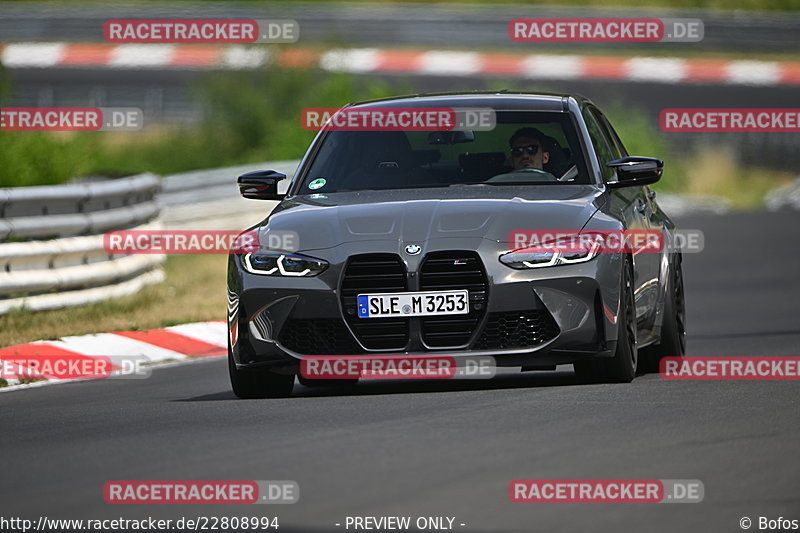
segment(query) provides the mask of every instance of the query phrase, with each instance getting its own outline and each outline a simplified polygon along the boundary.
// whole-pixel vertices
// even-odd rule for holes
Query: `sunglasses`
[[[522,156],[525,151],[530,155],[534,155],[538,153],[539,149],[539,145],[529,145],[527,146],[523,146],[513,147],[511,150],[511,154],[516,157]]]

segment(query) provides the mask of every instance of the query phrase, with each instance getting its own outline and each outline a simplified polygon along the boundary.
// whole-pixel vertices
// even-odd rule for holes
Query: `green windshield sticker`
[[[317,178],[310,182],[308,186],[309,189],[314,190],[321,188],[326,184],[326,180],[323,178]]]

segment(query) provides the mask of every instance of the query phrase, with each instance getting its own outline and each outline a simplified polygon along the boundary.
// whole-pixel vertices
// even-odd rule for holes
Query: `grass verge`
[[[224,320],[226,316],[226,299],[225,294],[227,257],[222,255],[199,254],[170,256],[165,264],[166,282],[146,287],[134,295],[73,308],[38,312],[16,310],[0,317],[0,347],[40,340],[53,340],[65,336],[125,330],[142,330],[165,327],[190,322]]]
[[[193,89],[195,98],[207,112],[205,121],[199,125],[147,127],[138,132],[91,132],[69,133],[0,131],[0,187],[59,184],[80,176],[105,175],[116,176],[148,171],[161,174],[263,161],[301,158],[316,132],[300,128],[301,110],[308,107],[337,107],[352,101],[389,96],[397,90],[378,80],[360,78],[349,74],[273,67],[253,72],[209,73]],[[8,82],[0,65],[0,106],[8,96]]]
[[[749,167],[743,167],[737,163],[734,155],[727,150],[718,149],[702,149],[692,154],[682,166],[684,174],[684,185],[680,188],[680,192],[695,195],[714,195],[727,199],[733,209],[755,209],[763,207],[765,195],[771,190],[792,181],[796,177],[795,173]]]

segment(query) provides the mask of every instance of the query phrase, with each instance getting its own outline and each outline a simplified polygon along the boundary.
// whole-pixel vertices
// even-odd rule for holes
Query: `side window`
[[[620,157],[628,156],[629,154],[617,134],[604,114],[596,108],[592,107],[591,110],[593,114],[604,129],[608,138],[612,141]]]
[[[612,149],[613,143],[609,141],[597,120],[588,108],[584,108],[582,113],[596,154],[600,163],[603,177],[606,182],[615,180],[615,171],[611,168],[607,167],[606,163],[618,158],[616,147]]]

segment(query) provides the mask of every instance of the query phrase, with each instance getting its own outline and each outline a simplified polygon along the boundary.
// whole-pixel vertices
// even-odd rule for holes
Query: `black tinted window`
[[[318,152],[297,190],[298,194],[328,193],[341,191],[371,189],[395,189],[477,184],[484,183],[493,185],[516,184],[524,185],[591,183],[573,123],[568,113],[542,112],[498,111],[496,127],[489,131],[436,132],[424,131],[330,131],[325,136]],[[512,154],[510,139],[522,128],[534,128],[536,138],[516,137],[516,155]]]
[[[606,163],[619,158],[619,153],[614,145],[610,140],[598,121],[588,108],[584,108],[583,114],[589,134],[602,170],[603,177],[606,182],[616,180],[615,171],[611,168],[606,166]]]

